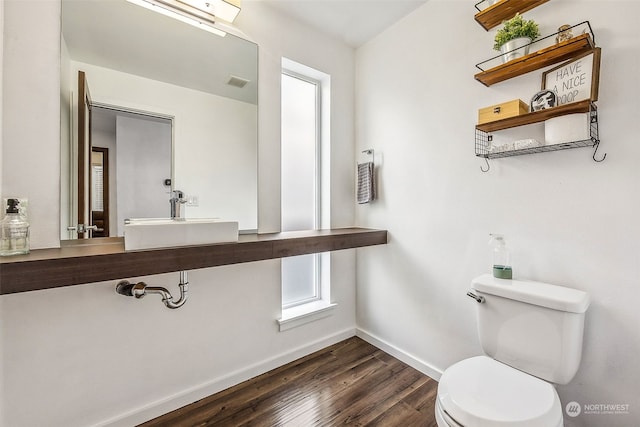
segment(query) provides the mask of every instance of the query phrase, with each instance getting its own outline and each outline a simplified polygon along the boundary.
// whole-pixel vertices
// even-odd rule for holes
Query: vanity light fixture
[[[222,20],[233,23],[241,9],[241,5],[240,0],[177,0],[180,2],[195,8],[206,12]]]
[[[227,33],[215,27],[215,16],[180,1],[174,0],[126,0],[129,2],[177,20],[194,26],[198,28],[222,37],[226,36]]]

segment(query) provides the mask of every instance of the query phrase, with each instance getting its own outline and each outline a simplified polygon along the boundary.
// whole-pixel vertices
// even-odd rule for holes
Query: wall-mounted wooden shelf
[[[589,113],[591,106],[591,101],[587,99],[582,101],[566,104],[551,108],[511,117],[487,123],[476,125],[476,129],[486,132],[492,132],[511,128],[541,122],[553,118],[569,114],[580,113]]]
[[[476,125],[475,132],[475,155],[487,160],[487,168],[479,168],[484,172],[488,172],[490,168],[488,160],[498,158],[583,147],[594,147],[593,160],[599,163],[606,158],[606,153],[601,159],[595,158],[600,143],[598,127],[597,109],[593,101],[597,100],[598,83],[596,78],[591,94],[591,99],[581,101]],[[491,58],[476,65],[481,72],[473,77],[487,87],[521,75],[588,54],[590,50],[594,52],[599,64],[599,48],[595,48],[595,36],[588,20],[569,27],[574,31],[583,27],[581,34],[568,40],[538,50],[525,56],[497,65],[502,55]],[[514,141],[513,148],[501,150],[508,145],[493,146],[493,132],[538,123],[553,118],[575,113],[589,113],[589,134],[579,140],[547,145],[545,140],[542,144],[528,141]],[[522,13],[548,1],[549,0],[502,0],[475,15],[475,20],[487,30],[512,17],[517,13]],[[560,32],[543,37],[527,46],[548,46],[549,39],[559,34]],[[476,9],[481,4],[481,2],[476,4]],[[527,148],[514,148],[523,146]]]
[[[357,228],[241,235],[238,242],[207,245],[125,252],[122,239],[96,239],[103,244],[81,244],[52,249],[35,250],[27,255],[0,258],[0,294],[8,294],[97,282],[242,263],[383,244],[387,244],[387,231]]]
[[[550,0],[502,0],[481,11],[475,15],[475,19],[486,31],[500,24],[504,21],[512,18],[517,13],[522,13],[549,1]]]
[[[475,75],[474,78],[486,86],[490,86],[497,83],[558,63],[568,60],[576,56],[587,52],[595,47],[593,40],[590,34],[582,34],[568,40],[537,51],[481,72]],[[498,56],[477,65],[478,69],[482,69],[482,65],[500,57]]]

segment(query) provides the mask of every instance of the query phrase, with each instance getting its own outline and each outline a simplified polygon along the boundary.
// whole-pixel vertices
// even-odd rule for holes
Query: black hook
[[[490,165],[488,161],[488,158],[484,157],[486,158],[484,158],[487,166],[486,171],[481,165],[480,167],[481,171],[486,173],[487,172],[490,170]]]
[[[599,143],[597,144],[596,144],[592,159],[596,162],[601,162],[605,160],[607,156],[607,153],[605,153],[603,157],[600,160],[596,159],[596,154],[599,147]]]

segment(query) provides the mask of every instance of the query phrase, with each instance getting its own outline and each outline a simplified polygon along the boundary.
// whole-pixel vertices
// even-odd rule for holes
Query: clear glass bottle
[[[490,243],[493,247],[493,262],[492,271],[494,277],[502,279],[512,279],[512,269],[510,252],[506,244],[506,242],[503,235],[497,234],[490,234]]]
[[[20,212],[18,208],[20,201],[17,199],[8,199],[5,217],[0,222],[0,256],[6,256],[24,254],[29,253],[29,225],[26,219]]]

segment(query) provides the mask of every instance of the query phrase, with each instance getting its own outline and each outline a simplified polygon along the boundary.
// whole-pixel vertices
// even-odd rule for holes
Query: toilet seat
[[[457,363],[446,369],[441,378],[438,388],[438,402],[441,410],[461,426],[557,427],[563,425],[561,404],[555,388],[551,384],[513,368],[486,356],[477,356]]]

